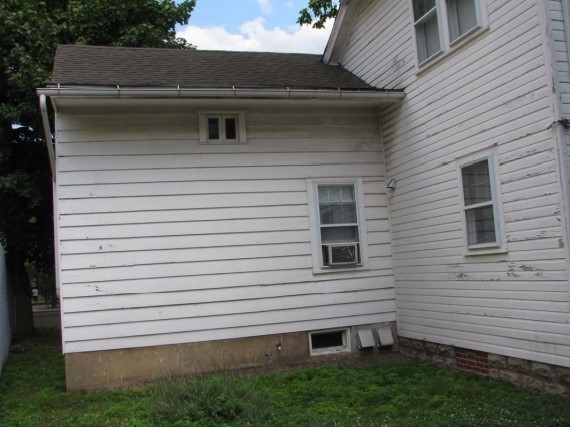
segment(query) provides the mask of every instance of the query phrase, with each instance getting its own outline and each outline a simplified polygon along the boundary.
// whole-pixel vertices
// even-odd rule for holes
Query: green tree
[[[301,25],[312,25],[313,28],[323,28],[326,21],[337,16],[338,12],[339,2],[332,0],[309,0],[308,3],[307,8],[302,9],[299,13],[299,17],[297,23]]]
[[[189,48],[187,41],[176,37],[175,26],[187,24],[196,0],[186,0],[177,4],[172,0],[0,0],[0,240],[6,251],[6,261],[9,280],[14,290],[16,318],[16,340],[32,335],[34,330],[30,299],[30,284],[25,265],[29,263],[44,271],[53,271],[53,252],[52,180],[35,89],[48,81],[57,44],[81,44],[144,47]]]

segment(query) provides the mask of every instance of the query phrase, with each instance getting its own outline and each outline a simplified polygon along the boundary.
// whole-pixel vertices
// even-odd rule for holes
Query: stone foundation
[[[482,376],[509,381],[517,386],[551,394],[561,394],[570,395],[570,368],[489,353],[446,345],[399,337],[399,344],[401,353],[415,360],[425,361],[441,367],[455,369],[467,372],[472,372]]]

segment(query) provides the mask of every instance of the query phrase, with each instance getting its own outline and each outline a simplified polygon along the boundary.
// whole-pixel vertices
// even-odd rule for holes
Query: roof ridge
[[[244,54],[275,55],[291,55],[308,56],[321,57],[321,54],[315,54],[299,52],[282,52],[260,51],[239,51],[225,50],[203,49],[205,50],[197,49],[186,49],[162,47],[163,48],[143,47],[121,46],[86,45],[80,44],[57,44],[57,49],[62,48],[99,49],[103,49],[108,50],[112,49],[119,50],[137,50],[141,51],[146,50],[148,51],[175,52],[212,53]]]

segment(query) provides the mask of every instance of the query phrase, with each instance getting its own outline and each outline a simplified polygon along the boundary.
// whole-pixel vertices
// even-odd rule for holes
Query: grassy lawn
[[[31,348],[20,354],[12,354],[0,381],[0,426],[211,426],[218,425],[339,426],[570,426],[570,398],[543,396],[520,390],[508,384],[480,379],[472,376],[415,363],[384,365],[369,367],[320,367],[245,376],[227,374],[206,376],[188,380],[176,380],[139,389],[97,392],[65,392],[63,359],[59,353],[58,337],[48,336],[39,338]]]

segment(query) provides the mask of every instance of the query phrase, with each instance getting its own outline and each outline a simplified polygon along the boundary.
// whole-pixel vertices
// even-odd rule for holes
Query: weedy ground
[[[363,367],[342,367],[334,366],[303,368],[279,372],[251,374],[229,373],[200,376],[192,379],[176,379],[142,388],[117,391],[85,392],[65,392],[64,368],[57,335],[39,336],[25,351],[11,355],[0,380],[0,427],[19,426],[172,426],[176,427],[197,426],[412,426],[570,426],[570,398],[538,395],[516,388],[512,385],[416,363],[383,364]]]

